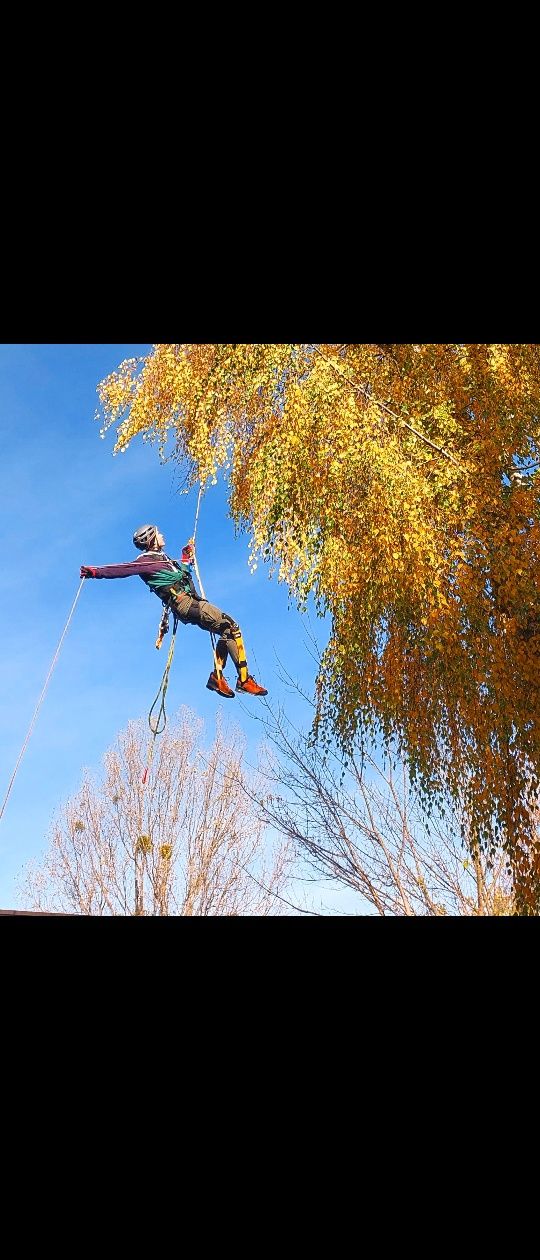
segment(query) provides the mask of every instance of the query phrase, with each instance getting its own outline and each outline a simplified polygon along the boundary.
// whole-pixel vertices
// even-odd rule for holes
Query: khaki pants
[[[239,674],[239,657],[237,644],[232,632],[239,632],[239,627],[233,617],[205,600],[196,600],[185,594],[179,594],[175,600],[171,602],[171,606],[181,623],[185,625],[195,625],[208,632],[216,634],[219,638],[216,648],[216,653],[224,668],[229,654]]]

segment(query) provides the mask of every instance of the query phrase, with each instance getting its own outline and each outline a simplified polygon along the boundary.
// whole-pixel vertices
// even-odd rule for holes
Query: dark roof
[[[4,910],[0,909],[0,916],[5,915],[13,916],[14,915],[22,915],[27,916],[31,915],[60,917],[81,917],[76,915],[65,912],[30,911],[22,910]]]

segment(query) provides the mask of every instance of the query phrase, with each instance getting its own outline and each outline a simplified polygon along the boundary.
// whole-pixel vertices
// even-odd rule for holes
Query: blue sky
[[[0,740],[0,807],[79,584],[79,565],[116,563],[136,557],[131,535],[140,524],[156,522],[165,534],[167,553],[176,557],[193,529],[197,493],[178,494],[180,478],[175,464],[160,464],[157,447],[137,438],[127,452],[113,457],[114,430],[101,439],[95,414],[98,382],[125,358],[149,353],[150,343],[109,344],[0,344],[0,477],[5,560],[0,588],[0,617],[2,626]],[[86,582],[0,824],[0,908],[20,906],[15,880],[29,859],[41,856],[54,812],[78,788],[84,766],[97,770],[107,748],[130,719],[145,717],[161,681],[169,637],[158,654],[154,646],[162,605],[136,577],[123,581]],[[307,650],[301,616],[289,604],[287,592],[261,564],[253,575],[248,569],[248,536],[235,537],[233,522],[228,518],[225,487],[210,487],[202,500],[197,533],[198,563],[207,598],[235,616],[243,630],[249,668],[268,689],[273,703],[296,704],[278,676],[278,658],[308,691],[312,689],[314,664]],[[169,714],[185,703],[202,717],[211,740],[218,706],[243,727],[253,756],[262,732],[243,709],[249,701],[221,701],[205,687],[212,664],[210,637],[194,627],[180,628],[167,699]],[[312,904],[352,912],[351,896],[336,889],[324,891]],[[234,669],[228,665],[229,681],[234,682]]]

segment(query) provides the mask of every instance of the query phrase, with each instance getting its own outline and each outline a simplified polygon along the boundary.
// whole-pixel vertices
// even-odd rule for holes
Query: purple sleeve
[[[118,578],[125,578],[136,575],[141,576],[148,575],[149,572],[161,566],[154,561],[149,566],[147,557],[141,557],[130,562],[126,562],[121,564],[98,567],[95,570],[95,577],[111,579]]]

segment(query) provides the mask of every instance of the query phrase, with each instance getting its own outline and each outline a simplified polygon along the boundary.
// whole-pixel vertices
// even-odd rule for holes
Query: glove
[[[82,565],[80,569],[80,578],[96,578],[96,568]]]
[[[194,540],[190,539],[184,547],[182,551],[182,563],[186,564],[190,564],[193,562],[195,555],[195,547]]]

